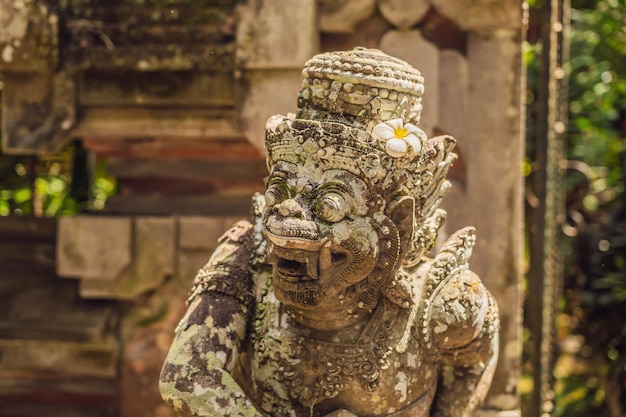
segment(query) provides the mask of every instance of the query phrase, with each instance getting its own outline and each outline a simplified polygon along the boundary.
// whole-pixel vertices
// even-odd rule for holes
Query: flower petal
[[[397,129],[401,129],[406,126],[402,118],[395,118],[397,119],[392,119],[385,122],[387,124],[394,130]]]
[[[403,139],[391,138],[386,143],[386,150],[387,154],[393,157],[401,157],[406,153],[407,149],[407,144]]]
[[[421,151],[422,145],[420,140],[415,134],[411,132],[404,139],[405,142],[411,147],[413,152],[417,154]]]
[[[406,123],[405,125],[404,123],[404,127],[407,131],[412,132],[418,131],[421,130],[418,126],[415,125],[410,123]]]
[[[384,122],[377,124],[372,131],[372,135],[377,138],[381,140],[386,140],[390,139],[394,137],[394,128],[389,125],[385,122]]]
[[[417,126],[413,124],[408,123],[404,125],[404,127],[409,133],[413,133],[414,134],[420,139],[425,142],[428,138],[426,134],[422,129]]]

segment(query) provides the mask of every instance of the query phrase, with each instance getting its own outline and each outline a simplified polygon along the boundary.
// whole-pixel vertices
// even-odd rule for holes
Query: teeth
[[[314,279],[317,280],[319,275],[318,272],[318,267],[317,262],[316,262],[312,259],[307,259],[306,261],[306,265],[307,273],[309,277]]]
[[[295,256],[296,255],[294,260],[301,263],[306,263],[308,260],[308,258],[306,254],[302,252],[296,252]]]
[[[332,266],[332,259],[331,255],[330,244],[327,244],[322,247],[321,252],[319,258],[319,268],[322,272],[323,271]]]
[[[299,275],[303,275],[305,273],[302,269],[303,266],[306,271],[306,276],[300,276],[299,280],[308,278],[312,280],[317,280],[319,276],[318,254],[314,252],[297,250],[282,250],[274,247],[275,251],[271,251],[271,256],[267,259],[272,259],[273,263],[279,263],[280,259],[300,264],[300,268],[296,268],[294,264],[288,268],[290,272],[286,273],[294,278]]]

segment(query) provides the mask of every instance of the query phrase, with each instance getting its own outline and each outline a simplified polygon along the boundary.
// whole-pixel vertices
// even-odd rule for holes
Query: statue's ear
[[[410,248],[413,236],[414,228],[415,202],[414,197],[405,196],[397,200],[391,205],[389,216],[398,229],[400,240],[400,255],[402,259]]]

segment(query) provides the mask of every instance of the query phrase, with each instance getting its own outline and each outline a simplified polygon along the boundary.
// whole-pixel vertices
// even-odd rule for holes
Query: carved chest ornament
[[[289,396],[308,408],[337,395],[349,383],[355,381],[367,392],[373,392],[378,388],[382,371],[388,369],[390,365],[389,359],[393,352],[404,353],[409,336],[416,330],[413,324],[417,310],[416,305],[412,309],[396,305],[387,299],[378,307],[358,338],[354,343],[341,343],[310,338],[286,329],[295,328],[295,323],[281,311],[280,304],[266,298],[270,292],[271,280],[269,280],[264,303],[259,304],[252,337],[257,362],[268,364],[277,380],[286,385]],[[286,319],[287,323],[277,324]]]

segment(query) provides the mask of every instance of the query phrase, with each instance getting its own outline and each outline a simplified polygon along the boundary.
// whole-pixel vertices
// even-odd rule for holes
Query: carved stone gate
[[[522,194],[520,166],[523,154],[520,84],[521,77],[522,1],[513,0],[478,1],[430,0],[274,0],[224,1],[144,0],[0,0],[0,69],[3,75],[3,152],[44,155],[76,141],[92,155],[106,161],[109,173],[117,177],[119,190],[102,211],[58,219],[54,226],[54,270],[45,285],[78,285],[77,304],[89,310],[111,344],[108,358],[117,365],[109,368],[102,415],[168,415],[157,394],[156,378],[195,269],[205,261],[221,232],[233,218],[248,214],[249,195],[262,189],[262,179],[266,174],[262,152],[265,119],[271,114],[295,111],[302,64],[316,52],[363,46],[377,48],[403,59],[422,71],[426,80],[422,126],[429,134],[448,133],[457,137],[460,157],[451,174],[455,186],[445,202],[451,231],[469,223],[477,227],[478,241],[472,264],[503,308],[500,365],[482,415],[519,415],[517,388],[521,353]],[[39,378],[19,379],[25,370],[0,359],[0,404],[0,411],[23,409],[24,399],[41,394]],[[33,357],[45,356],[45,348],[37,349],[34,336],[14,330],[21,325],[9,322],[0,335],[0,346],[34,345]],[[35,362],[27,372],[61,381],[73,370]],[[83,389],[96,391],[94,372]],[[40,337],[51,343],[60,337],[51,333]]]

